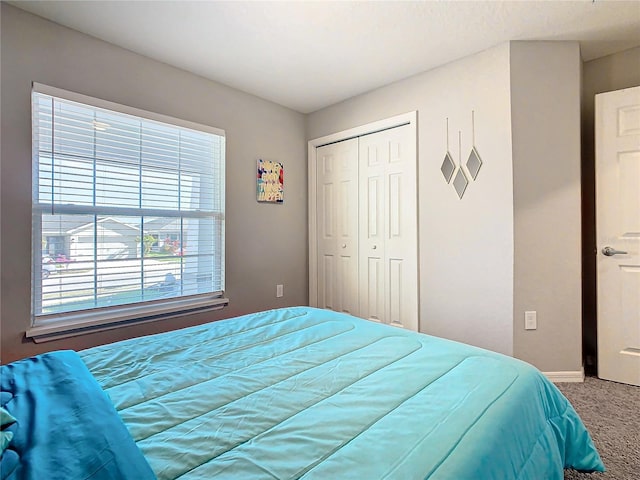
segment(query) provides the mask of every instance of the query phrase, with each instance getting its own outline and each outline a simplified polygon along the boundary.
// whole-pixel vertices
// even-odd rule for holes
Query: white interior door
[[[601,378],[640,386],[640,87],[596,95],[596,218],[598,254],[597,265],[598,297],[598,374]]]
[[[415,142],[409,124],[360,137],[359,141],[360,213],[360,262],[360,314],[364,318],[418,331],[418,270],[417,225],[417,175]]]
[[[358,316],[359,312],[358,297],[358,149],[358,139],[354,138],[317,148],[316,174],[317,184],[317,245],[318,299],[317,306]]]

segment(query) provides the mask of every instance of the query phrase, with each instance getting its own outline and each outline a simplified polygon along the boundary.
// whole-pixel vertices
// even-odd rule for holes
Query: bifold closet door
[[[391,129],[359,137],[359,281],[360,317],[418,331],[418,258],[417,237],[417,183],[416,146],[409,125]]]
[[[317,188],[317,263],[318,307],[349,313],[359,317],[358,284],[358,139],[355,138],[317,148],[316,154],[317,162],[316,182]]]

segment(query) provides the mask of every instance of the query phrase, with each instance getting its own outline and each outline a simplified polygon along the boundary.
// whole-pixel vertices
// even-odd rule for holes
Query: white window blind
[[[135,317],[161,313],[163,303],[175,311],[176,298],[181,308],[206,304],[206,300],[221,297],[224,289],[224,178],[225,140],[223,131],[193,124],[37,85],[32,93],[33,163],[33,326],[72,319],[85,319],[99,309],[105,321],[133,316],[126,306],[135,307]]]

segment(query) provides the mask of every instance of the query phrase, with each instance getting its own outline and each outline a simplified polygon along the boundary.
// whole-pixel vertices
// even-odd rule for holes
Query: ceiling
[[[61,24],[138,53],[302,112],[308,113],[362,93],[475,53],[509,40],[575,40],[581,43],[582,58],[586,61],[640,45],[640,2],[607,0],[547,1],[449,1],[309,1],[274,2],[270,1],[13,1],[13,5]]]

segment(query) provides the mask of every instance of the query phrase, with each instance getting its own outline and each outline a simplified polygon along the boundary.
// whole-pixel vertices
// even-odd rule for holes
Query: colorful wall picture
[[[258,202],[283,203],[284,191],[283,187],[284,179],[284,169],[282,163],[271,161],[267,161],[260,159],[257,162],[257,198]]]

